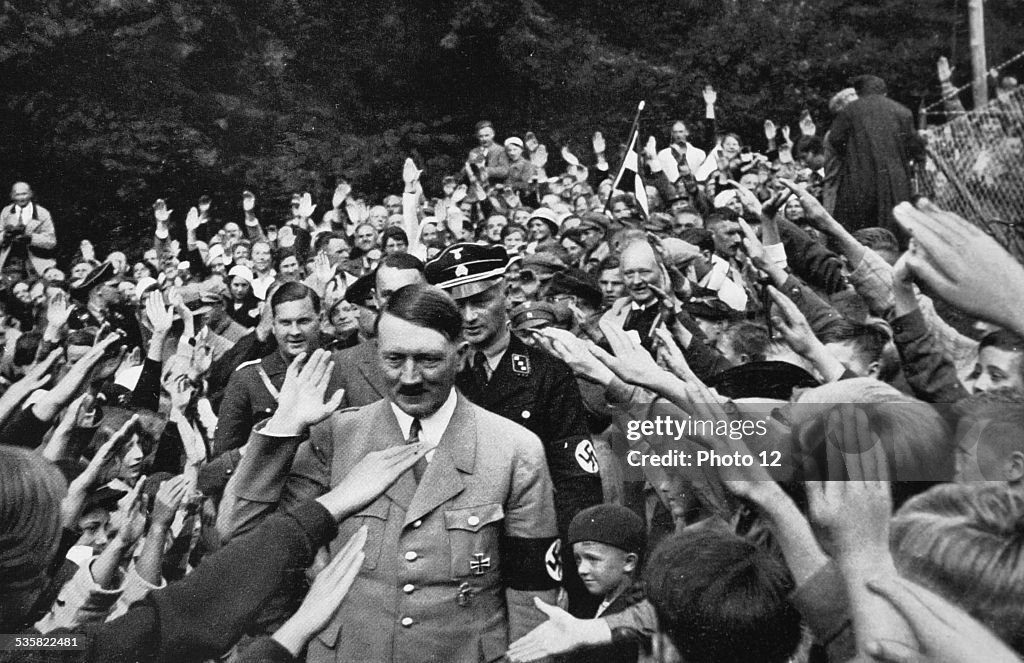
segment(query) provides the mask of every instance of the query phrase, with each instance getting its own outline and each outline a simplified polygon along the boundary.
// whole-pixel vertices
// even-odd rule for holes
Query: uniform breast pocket
[[[501,503],[492,503],[445,511],[445,524],[451,545],[451,572],[453,578],[480,576],[496,571],[499,567],[499,547],[504,511]]]
[[[346,519],[339,528],[339,536],[336,542],[334,553],[338,552],[348,539],[356,533],[361,526],[367,526],[367,540],[363,549],[365,558],[361,568],[371,570],[376,568],[382,551],[384,535],[390,508],[390,501],[383,499],[374,502],[361,511]]]

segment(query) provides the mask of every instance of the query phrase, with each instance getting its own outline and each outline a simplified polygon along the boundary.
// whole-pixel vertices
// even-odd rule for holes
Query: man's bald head
[[[12,201],[21,206],[27,205],[32,200],[32,190],[28,183],[24,182],[17,182],[12,186],[11,197]]]

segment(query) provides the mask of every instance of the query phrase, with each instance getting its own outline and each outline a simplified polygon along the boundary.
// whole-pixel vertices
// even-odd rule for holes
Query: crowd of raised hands
[[[321,214],[310,192],[293,196],[290,214],[272,220],[251,190],[231,205],[204,197],[176,216],[171,200],[153,204],[153,244],[100,256],[87,239],[67,266],[32,275],[5,265],[6,344],[1,362],[0,439],[10,471],[60,475],[62,488],[53,503],[33,496],[21,506],[54,510],[60,530],[33,539],[5,509],[0,540],[13,542],[2,568],[41,577],[32,603],[4,615],[3,630],[57,632],[109,623],[92,634],[104,643],[141,604],[170,621],[186,613],[191,595],[223,607],[234,581],[245,594],[217,633],[174,632],[160,651],[224,652],[250,627],[269,582],[296,566],[309,567],[310,587],[295,614],[268,635],[295,657],[330,620],[363,563],[364,531],[331,556],[318,552],[337,522],[361,510],[424,455],[414,444],[371,454],[319,501],[331,523],[301,514],[266,521],[264,560],[234,542],[222,548],[215,531],[219,494],[208,485],[220,405],[234,369],[276,347],[271,294],[285,283],[302,282],[324,300],[317,324],[322,349],[300,355],[288,366],[272,428],[283,435],[304,431],[340,408],[344,393],[326,393],[337,351],[372,339],[375,304],[365,282],[393,255],[408,253],[425,262],[456,241],[503,246],[512,259],[507,276],[509,309],[541,311],[545,325],[512,326],[519,337],[568,365],[587,400],[594,434],[609,451],[602,459],[606,499],[626,503],[624,482],[646,485],[673,521],[667,537],[685,539],[701,528],[722,528],[785,564],[781,591],[805,631],[790,660],[924,662],[1017,661],[1024,648],[1024,444],[1024,265],[976,225],[921,198],[892,210],[903,234],[847,231],[823,202],[819,129],[806,112],[799,120],[800,138],[768,119],[754,149],[715,128],[716,92],[704,89],[706,152],[687,163],[688,127],[640,147],[647,202],[612,187],[619,160],[600,131],[585,141],[593,154],[560,145],[562,174],[532,131],[497,144],[487,122],[459,174],[424,173],[411,158],[403,166],[401,190],[373,205],[340,180]],[[534,660],[606,643],[615,627],[539,603],[549,621],[509,647],[509,660]],[[701,453],[756,461],[695,468],[630,465],[631,451],[646,456]],[[673,438],[633,431],[658,416],[721,424]],[[648,585],[649,600],[664,632],[675,601]],[[26,563],[28,542],[46,549],[56,564]],[[1017,428],[1012,435],[988,435],[981,418]],[[5,594],[22,590],[0,578]],[[667,631],[676,646],[689,637]]]

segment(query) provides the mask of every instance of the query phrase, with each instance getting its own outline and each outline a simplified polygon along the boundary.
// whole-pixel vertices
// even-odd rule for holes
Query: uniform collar
[[[453,416],[458,399],[454,386],[445,401],[439,409],[429,416],[419,418],[421,429],[419,437],[421,442],[427,443],[432,447],[436,447],[439,443]],[[404,439],[408,439],[413,421],[413,417],[402,410],[392,401],[390,405],[395,416]],[[428,452],[428,461],[430,456]]]
[[[508,327],[506,326],[502,337],[489,347],[478,351],[484,353],[491,375],[496,370],[511,344],[513,335]]]

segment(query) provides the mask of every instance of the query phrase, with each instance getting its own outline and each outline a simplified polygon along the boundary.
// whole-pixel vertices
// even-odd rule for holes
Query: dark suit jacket
[[[377,353],[377,343],[375,339],[371,339],[351,348],[335,352],[333,356],[341,387],[345,389],[342,407],[358,407],[375,402],[385,397],[387,393]]]
[[[367,526],[366,558],[348,596],[329,626],[310,644],[307,661],[434,661],[475,663],[502,659],[509,643],[545,620],[532,604],[533,596],[554,599],[553,582],[546,574],[544,560],[553,555],[556,530],[551,481],[540,441],[526,429],[477,407],[459,394],[454,414],[418,486],[410,471],[359,513],[343,521],[332,549],[336,552],[360,526]],[[223,537],[242,535],[273,509],[321,495],[337,484],[366,453],[405,443],[389,400],[381,400],[365,407],[341,411],[311,430],[308,442],[296,437],[271,437],[255,431],[248,450],[226,490],[217,525]],[[529,588],[515,580],[531,562],[539,574],[530,577]]]

